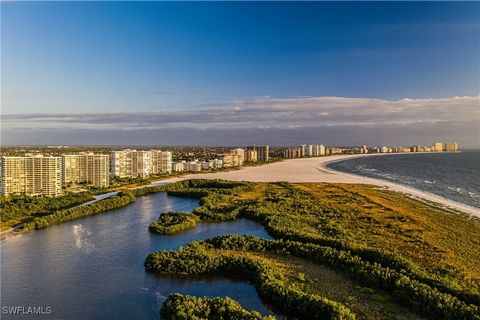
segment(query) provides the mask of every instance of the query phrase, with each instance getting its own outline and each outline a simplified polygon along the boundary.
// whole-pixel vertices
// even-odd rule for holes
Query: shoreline
[[[321,167],[326,171],[349,175],[360,178],[367,178],[370,180],[377,180],[381,184],[391,190],[399,192],[418,200],[425,202],[426,201],[433,202],[433,204],[447,209],[460,211],[480,218],[480,209],[474,207],[469,205],[439,196],[429,192],[414,188],[398,183],[393,182],[386,180],[368,177],[346,172],[336,170],[327,167],[329,164],[345,160],[356,158],[357,157],[348,157],[350,158],[340,159],[324,162]],[[390,154],[378,154],[386,156]]]
[[[376,153],[374,154],[362,154],[336,155],[321,157],[286,159],[282,161],[256,166],[241,167],[237,170],[190,174],[154,181],[147,185],[134,187],[128,189],[137,189],[167,184],[189,179],[216,179],[236,181],[267,182],[275,182],[286,181],[294,183],[327,183],[368,184],[398,192],[409,197],[437,207],[458,213],[465,213],[480,219],[480,209],[424,191],[386,180],[368,177],[336,170],[326,167],[332,163],[362,157],[399,155],[399,153]],[[21,225],[17,225],[13,228],[0,232],[0,240],[4,240],[9,237],[16,234]],[[80,206],[99,201],[119,192],[115,191],[104,194],[97,195],[96,199],[79,205]],[[426,154],[418,152],[412,154]]]
[[[69,209],[87,205],[106,199],[118,194],[120,192],[118,191],[112,191],[106,193],[95,195],[95,199],[74,206]],[[18,234],[24,231],[18,231],[24,224],[26,222],[19,224],[9,229],[0,232],[0,240],[4,240],[10,236]]]
[[[393,191],[399,192],[413,198],[445,209],[464,212],[472,216],[480,217],[480,209],[424,191],[396,183],[385,180],[357,175],[331,169],[326,165],[336,162],[360,157],[371,156],[379,156],[400,155],[397,153],[389,153],[383,154],[374,154],[335,155],[326,157],[302,158],[289,159],[257,167],[245,167],[235,171],[191,174],[151,183],[154,185],[161,183],[170,183],[187,179],[219,179],[237,181],[270,182],[286,181],[296,183],[341,183],[368,184],[386,188]],[[423,153],[411,153],[414,154],[425,154]]]

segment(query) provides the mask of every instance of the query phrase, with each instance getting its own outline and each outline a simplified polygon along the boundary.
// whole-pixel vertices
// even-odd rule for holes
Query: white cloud
[[[93,113],[19,114],[3,115],[2,122],[7,128],[24,127],[28,125],[46,127],[69,127],[93,129],[115,128],[122,130],[145,128],[195,128],[199,129],[220,128],[249,128],[297,126],[303,127],[320,126],[351,125],[366,126],[380,123],[394,125],[400,125],[426,123],[459,122],[470,122],[479,119],[479,109],[480,97],[460,97],[433,99],[410,99],[390,100],[362,98],[325,97],[279,98],[263,97],[259,98],[235,100],[222,105],[208,106],[202,109],[164,112],[116,113]]]
[[[366,98],[320,97],[281,98],[265,97],[235,100],[220,104],[214,104],[191,110],[182,110],[169,112],[95,113],[17,114],[3,115],[2,120],[2,128],[10,143],[16,143],[12,135],[21,131],[24,136],[31,132],[42,130],[60,131],[64,133],[82,130],[86,130],[112,136],[112,132],[136,132],[141,142],[141,131],[150,136],[154,130],[170,130],[170,132],[191,132],[193,141],[200,132],[216,132],[229,133],[260,130],[265,137],[275,137],[277,132],[294,129],[299,140],[303,134],[308,137],[308,132],[317,132],[323,135],[336,132],[338,138],[346,129],[361,138],[368,138],[361,135],[383,134],[391,132],[420,135],[435,137],[437,133],[444,132],[444,137],[457,136],[474,145],[478,139],[480,123],[480,96],[466,96],[462,97],[389,100]]]

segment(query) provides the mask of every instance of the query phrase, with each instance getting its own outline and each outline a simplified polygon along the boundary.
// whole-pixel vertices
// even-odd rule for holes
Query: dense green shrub
[[[249,182],[242,182],[230,181],[214,179],[191,179],[189,180],[184,180],[173,183],[167,186],[168,190],[183,189],[189,188],[220,189],[232,189],[240,187],[250,187],[254,185]]]
[[[175,191],[178,190],[178,197],[184,191],[180,191],[187,187],[197,187],[218,188],[217,192],[224,192],[229,193],[239,188],[251,185],[247,183],[238,182],[230,182],[211,180],[187,180],[170,184],[155,186],[148,186],[134,189],[122,192],[117,196],[102,200],[93,204],[67,209],[94,199],[93,192],[74,193],[59,197],[52,198],[20,196],[10,196],[8,197],[0,196],[0,221],[4,221],[29,216],[34,217],[32,221],[27,223],[23,224],[23,230],[32,230],[47,227],[48,225],[60,223],[72,220],[77,218],[99,213],[126,205],[134,201],[136,197],[151,193],[157,192],[168,191],[175,195]],[[34,216],[38,213],[48,213],[52,211],[56,211],[54,213],[41,216]],[[196,189],[195,188],[184,194],[191,197]],[[207,196],[210,192],[206,191],[200,193],[202,197]]]
[[[166,190],[168,194],[174,196],[201,199],[201,206],[193,210],[192,214],[181,213],[177,215],[174,213],[165,213],[160,216],[158,220],[149,226],[150,230],[160,234],[169,234],[192,228],[194,228],[197,221],[223,221],[236,219],[239,215],[242,208],[238,207],[227,206],[219,208],[230,195],[248,190],[252,186],[250,183],[215,180],[204,180],[198,179],[196,180],[190,180],[180,181],[172,184],[161,186],[161,190]],[[160,187],[153,187],[153,190],[160,190]]]
[[[201,320],[220,319],[251,320],[275,320],[276,318],[272,316],[263,316],[257,312],[254,311],[250,312],[242,308],[240,304],[232,299],[227,297],[223,298],[216,297],[214,298],[201,298],[190,296],[186,296],[179,294],[171,294],[164,303],[160,313],[165,320]]]
[[[139,187],[134,189],[128,190],[136,197],[146,195],[146,194],[160,192],[165,191],[166,187],[166,185],[161,185],[157,186],[153,186]]]
[[[214,221],[232,220],[241,217],[252,219],[262,224],[273,238],[324,246],[349,253],[369,263],[393,270],[400,274],[405,274],[411,279],[435,288],[441,292],[449,294],[466,303],[480,305],[480,295],[476,286],[463,287],[450,278],[448,279],[436,274],[429,273],[409,260],[399,255],[384,249],[369,248],[351,241],[345,233],[340,223],[334,221],[339,214],[338,210],[318,207],[305,201],[305,194],[287,182],[279,183],[283,189],[276,188],[267,191],[263,197],[255,201],[233,202],[230,194],[237,192],[239,193],[251,190],[251,183],[226,182],[225,184],[220,181],[188,180],[168,186],[185,196],[192,195],[196,198],[205,195],[200,202],[201,206],[194,209],[193,214],[198,216],[201,220]],[[311,229],[305,227],[305,221],[312,221]],[[230,186],[225,189],[204,187],[217,187],[224,185]]]
[[[256,237],[231,235],[231,236],[214,237],[203,242],[192,243],[192,248],[202,247],[240,251],[272,251],[292,255],[310,260],[317,263],[331,265],[349,272],[354,278],[370,286],[381,288],[390,292],[405,304],[413,307],[418,311],[427,315],[433,315],[438,319],[480,319],[480,307],[472,303],[463,302],[461,298],[446,292],[442,292],[438,289],[409,276],[407,272],[400,272],[375,262],[368,262],[350,252],[329,247],[298,242],[260,239]]]
[[[195,228],[196,224],[199,220],[197,216],[184,212],[165,212],[160,215],[158,220],[154,222],[149,225],[149,230],[156,233],[164,235],[171,234],[190,229]]]
[[[71,193],[58,197],[36,197],[21,195],[0,196],[0,221],[4,222],[9,220],[20,219],[42,213],[47,213],[51,211],[68,208],[95,199],[92,192],[82,192],[78,193]]]
[[[156,192],[168,191],[171,195],[191,197],[195,197],[195,193],[198,193],[197,199],[210,195],[223,194],[227,195],[236,192],[244,191],[252,186],[250,183],[238,182],[229,182],[218,180],[200,180],[187,180],[165,185],[153,186],[147,186],[122,192],[117,196],[102,200],[92,204],[68,209],[68,208],[94,199],[92,193],[88,192],[84,193],[70,194],[65,196],[53,198],[41,198],[22,196],[0,197],[0,213],[1,221],[3,221],[15,218],[21,213],[34,215],[34,213],[55,211],[54,213],[42,216],[34,217],[32,221],[27,223],[23,224],[23,230],[31,230],[43,228],[50,225],[64,222],[124,206],[135,201],[135,197]]]
[[[331,224],[331,217],[340,214],[334,210],[328,210],[305,204],[299,204],[297,199],[302,197],[301,191],[295,190],[289,183],[282,183],[283,187],[282,192],[276,191],[268,192],[264,198],[244,206],[237,216],[248,218],[261,223],[273,238],[317,244],[351,252],[365,260],[376,263],[403,273],[407,273],[410,277],[439,290],[453,295],[469,304],[480,304],[480,294],[477,286],[465,287],[461,286],[450,278],[446,279],[437,274],[428,273],[422,268],[398,254],[393,253],[385,249],[369,248],[353,242],[345,236],[340,224]],[[304,220],[313,216],[312,221],[317,222],[317,229],[312,232],[305,227]],[[201,206],[195,210],[202,210]],[[317,216],[314,212],[320,212]]]
[[[187,189],[179,190],[167,190],[167,194],[172,196],[188,198],[196,199],[200,199],[205,197],[209,195],[209,193],[207,190],[190,188],[185,188]]]
[[[26,223],[23,226],[23,230],[33,230],[48,227],[49,225],[61,223],[83,217],[122,207],[135,201],[135,197],[132,193],[124,191],[115,196],[90,204],[59,211],[47,216],[35,218],[32,222]]]
[[[216,180],[186,180],[168,186],[166,190],[169,195],[201,199],[200,203],[200,207],[194,209],[192,213],[197,216],[203,221],[223,221],[236,219],[240,216],[243,206],[236,204],[228,204],[232,201],[232,196],[248,191],[252,189],[252,184],[247,182],[236,182]]]
[[[299,288],[287,284],[284,274],[281,270],[272,265],[249,258],[222,254],[211,255],[202,249],[202,242],[194,242],[186,248],[175,251],[162,251],[150,254],[145,262],[146,271],[162,273],[197,274],[232,274],[241,275],[253,283],[263,300],[290,315],[304,319],[355,319],[354,314],[343,305],[320,296],[306,293]]]
[[[262,299],[287,313],[293,310],[292,315],[300,318],[331,317],[331,309],[325,310],[325,306],[332,302],[319,296],[309,295],[288,285],[274,266],[266,265],[239,255],[212,254],[212,249],[225,249],[237,251],[271,251],[280,254],[288,254],[320,264],[328,265],[347,271],[352,278],[368,286],[385,290],[402,303],[411,307],[418,312],[437,319],[480,319],[480,297],[477,286],[468,287],[459,285],[456,281],[434,272],[428,272],[411,261],[398,254],[384,249],[370,248],[351,240],[342,223],[341,212],[333,208],[318,207],[313,201],[306,201],[307,195],[289,183],[280,183],[281,187],[269,189],[258,199],[247,201],[238,201],[236,195],[252,189],[248,184],[234,186],[235,182],[228,188],[217,188],[221,183],[217,182],[209,184],[203,181],[185,181],[172,187],[170,193],[200,198],[200,206],[192,212],[202,220],[227,220],[245,217],[261,223],[272,236],[277,239],[272,241],[251,237],[230,236],[213,238],[203,242],[194,242],[179,252],[164,251],[150,255],[145,262],[147,271],[158,272],[198,274],[209,273],[241,274],[245,279],[254,283]]]

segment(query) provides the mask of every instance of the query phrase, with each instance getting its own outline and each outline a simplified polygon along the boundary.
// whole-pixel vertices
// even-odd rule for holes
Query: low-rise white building
[[[176,162],[172,163],[172,171],[175,172],[184,172],[185,170],[185,161],[179,161],[181,162]]]
[[[221,154],[219,156],[222,161],[223,167],[227,168],[228,167],[234,167],[241,166],[242,164],[241,160],[241,156],[237,154]]]
[[[201,172],[202,170],[202,163],[201,163],[197,161],[191,161],[193,162],[186,163],[185,166],[185,171],[190,172]]]

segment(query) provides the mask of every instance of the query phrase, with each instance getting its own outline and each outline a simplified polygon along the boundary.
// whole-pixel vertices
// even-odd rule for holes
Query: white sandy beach
[[[415,198],[436,202],[441,206],[457,210],[480,217],[480,209],[476,208],[429,193],[402,185],[383,180],[359,176],[347,173],[332,170],[326,167],[327,164],[333,162],[355,157],[372,156],[387,156],[390,154],[369,154],[367,155],[338,155],[326,157],[313,158],[291,159],[256,167],[246,167],[234,171],[197,174],[193,174],[161,181],[164,182],[173,182],[185,179],[220,179],[238,181],[267,182],[283,181],[296,182],[350,183],[371,184],[387,188],[396,191],[404,193]]]

